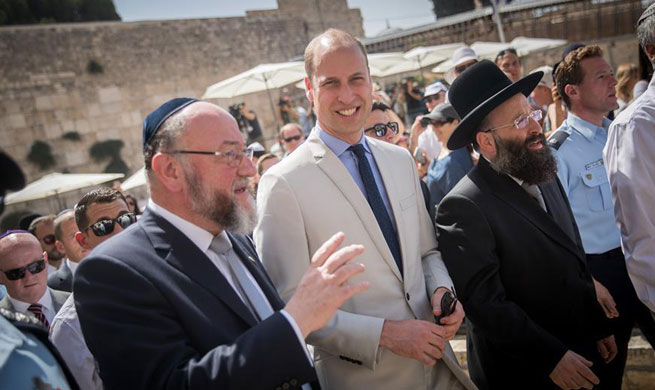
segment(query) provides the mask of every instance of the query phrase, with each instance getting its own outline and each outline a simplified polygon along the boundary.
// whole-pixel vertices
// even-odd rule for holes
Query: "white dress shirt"
[[[49,324],[51,324],[56,314],[49,287],[47,287],[44,293],[37,303],[42,304],[42,312],[45,316]],[[15,299],[8,295],[8,298],[16,311],[21,313],[26,314],[31,316],[33,314],[27,310],[31,304]]]
[[[614,120],[609,129],[608,139],[603,154],[604,161],[610,183],[614,205],[614,212],[621,235],[621,243],[625,257],[628,272],[637,294],[644,304],[655,313],[655,152],[655,77],[644,93],[634,101]]]
[[[66,301],[51,323],[50,334],[49,338],[58,350],[80,387],[80,389],[89,390],[103,390],[103,384],[98,372],[97,366],[94,358],[86,344],[81,329],[79,318],[76,311],[73,294],[71,294]]]
[[[422,149],[430,160],[436,159],[440,154],[443,147],[441,143],[434,132],[432,125],[428,125],[426,129],[418,136],[417,146]]]
[[[214,236],[209,232],[195,225],[158,205],[150,198],[147,206],[150,211],[155,213],[169,222],[194,243],[211,261],[226,279],[240,298],[245,302],[244,297],[239,293],[239,289],[235,288],[235,282],[226,262],[221,259],[210,247]],[[306,345],[300,329],[294,319],[284,309],[279,312],[288,320],[296,334],[302,346],[306,348]],[[243,267],[247,275],[263,296],[265,295],[254,278],[245,266]],[[309,360],[313,365],[313,361],[305,348]],[[225,230],[219,234],[226,235]],[[266,303],[270,304],[266,298]]]

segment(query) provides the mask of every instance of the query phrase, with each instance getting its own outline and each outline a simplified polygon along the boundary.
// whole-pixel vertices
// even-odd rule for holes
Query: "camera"
[[[229,113],[234,117],[237,122],[239,122],[242,117],[241,110],[245,103],[244,102],[240,102],[229,106]]]
[[[422,127],[427,127],[430,123],[430,119],[426,117],[422,117],[424,118],[421,118],[420,123]]]

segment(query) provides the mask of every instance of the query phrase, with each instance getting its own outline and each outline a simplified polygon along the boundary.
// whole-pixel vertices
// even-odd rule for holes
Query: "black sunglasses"
[[[399,130],[398,123],[396,122],[389,122],[385,124],[383,123],[379,123],[375,124],[369,128],[365,129],[365,132],[374,131],[375,131],[375,135],[378,137],[383,137],[387,134],[387,129],[392,130],[393,134],[397,134]]]
[[[26,266],[13,269],[7,271],[3,271],[5,274],[8,280],[15,281],[24,278],[26,274],[26,271],[28,271],[32,274],[37,274],[41,272],[45,269],[45,260],[42,258],[31,263]]]
[[[283,138],[284,142],[288,143],[293,141],[297,141],[301,139],[302,137],[302,135],[297,135],[295,136],[290,137],[286,138]]]
[[[104,236],[110,234],[114,231],[114,224],[117,223],[124,229],[136,222],[136,215],[133,213],[126,213],[121,215],[114,219],[109,219],[101,220],[92,224],[83,230],[91,229],[96,236],[99,237]]]
[[[57,240],[56,239],[55,235],[51,234],[50,234],[48,235],[47,235],[42,239],[45,244],[50,245],[55,244],[53,243]]]

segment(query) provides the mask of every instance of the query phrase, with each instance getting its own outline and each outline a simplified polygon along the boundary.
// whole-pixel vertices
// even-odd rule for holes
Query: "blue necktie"
[[[403,271],[402,260],[400,252],[400,248],[394,228],[375,181],[373,173],[365,154],[365,150],[363,144],[356,144],[347,148],[354,153],[358,161],[358,167],[361,178],[363,182],[368,202],[374,214],[390,250],[399,269],[402,275]]]

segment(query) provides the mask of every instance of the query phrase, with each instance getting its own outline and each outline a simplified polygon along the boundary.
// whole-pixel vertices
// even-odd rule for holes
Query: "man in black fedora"
[[[449,93],[450,102],[462,119],[447,142],[448,149],[455,150],[472,143],[481,155],[479,162],[440,203],[436,217],[439,246],[469,320],[467,327],[468,364],[472,379],[482,389],[553,389],[602,388],[605,363],[613,359],[616,353],[614,338],[609,332],[604,314],[597,301],[578,230],[567,199],[556,176],[556,164],[538,123],[542,111],[533,111],[526,98],[542,78],[542,72],[536,72],[513,84],[491,61],[483,61],[466,70],[453,84]]]

